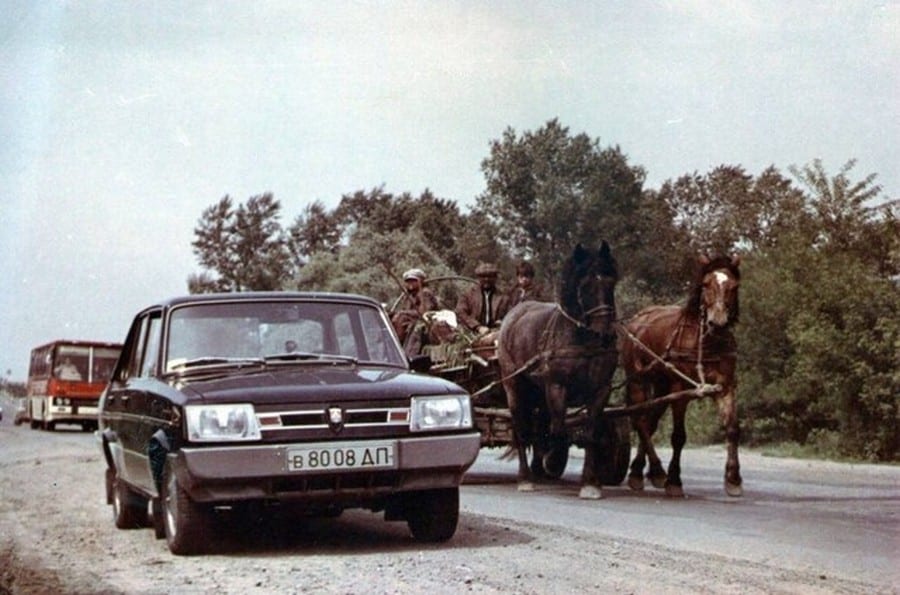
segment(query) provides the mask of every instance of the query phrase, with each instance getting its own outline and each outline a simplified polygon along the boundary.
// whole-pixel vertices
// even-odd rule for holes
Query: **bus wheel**
[[[55,422],[51,421],[45,423],[45,429],[48,431],[54,431],[56,426]]]
[[[211,524],[212,509],[192,501],[187,493],[178,482],[177,477],[172,468],[168,467],[165,476],[162,506],[165,534],[168,547],[173,554],[180,555],[191,555],[203,553],[204,546],[207,542],[207,531]]]
[[[30,426],[32,430],[36,430],[40,427],[40,423],[36,420],[32,419],[30,422]]]
[[[138,528],[146,524],[146,516],[147,500],[143,497],[133,491],[123,482],[117,476],[113,478],[113,511],[115,526],[120,529],[129,529]]]

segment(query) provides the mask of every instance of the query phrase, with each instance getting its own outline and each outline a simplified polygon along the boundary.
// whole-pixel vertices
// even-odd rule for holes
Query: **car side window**
[[[144,346],[146,339],[146,335],[147,317],[145,316],[134,322],[125,346],[128,351],[128,356],[127,365],[117,373],[117,380],[121,381],[125,381],[138,375],[144,351]]]
[[[161,336],[161,318],[158,313],[150,315],[146,320],[145,329],[145,338],[143,342],[145,348],[142,355],[142,362],[140,370],[140,376],[145,377],[151,377],[156,375],[158,367]]]

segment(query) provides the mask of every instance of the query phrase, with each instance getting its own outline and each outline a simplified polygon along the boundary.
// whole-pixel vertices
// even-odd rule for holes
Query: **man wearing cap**
[[[424,286],[426,276],[424,270],[414,267],[403,274],[404,288],[404,294],[390,319],[402,343],[405,343],[410,331],[420,319],[425,312],[439,309],[438,300],[432,291]]]
[[[488,333],[492,327],[497,327],[506,313],[509,309],[509,298],[497,288],[498,269],[493,263],[480,263],[475,271],[478,281],[478,285],[471,288],[465,293],[460,296],[455,309],[459,321],[469,329],[481,335]]]

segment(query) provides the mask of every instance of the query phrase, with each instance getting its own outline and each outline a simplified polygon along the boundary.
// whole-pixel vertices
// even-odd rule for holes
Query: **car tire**
[[[406,517],[408,526],[414,538],[420,542],[434,543],[447,541],[453,536],[457,528],[459,513],[459,488],[454,488],[422,491],[408,494],[406,498]]]
[[[130,529],[139,528],[145,525],[146,519],[147,499],[136,493],[115,475],[113,481],[113,500],[112,504],[115,526],[120,529]]]
[[[105,487],[106,505],[112,505],[114,501],[113,490],[114,490],[115,472],[113,468],[107,467],[105,474]]]
[[[168,467],[164,482],[164,491],[161,505],[165,537],[169,548],[172,553],[178,555],[191,555],[203,553],[203,547],[206,542],[207,532],[211,524],[210,520],[211,511],[202,505],[192,501],[187,493],[178,482],[176,474]]]
[[[163,497],[152,498],[150,502],[151,518],[151,523],[154,530],[155,539],[163,539],[166,537],[165,526],[165,514],[163,508]]]

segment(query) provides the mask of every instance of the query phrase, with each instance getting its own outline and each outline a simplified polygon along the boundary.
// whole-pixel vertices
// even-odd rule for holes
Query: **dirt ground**
[[[887,588],[714,556],[702,556],[576,530],[562,532],[551,526],[483,516],[466,510],[465,494],[458,533],[448,544],[424,546],[413,541],[403,523],[385,523],[378,514],[351,511],[336,519],[312,519],[288,522],[276,517],[245,520],[223,518],[212,554],[196,557],[174,557],[150,529],[116,531],[103,492],[103,462],[93,436],[75,431],[37,432],[10,424],[11,411],[4,406],[8,415],[0,429],[0,593],[342,593],[543,593],[600,592],[627,593],[853,593],[892,592]]]

